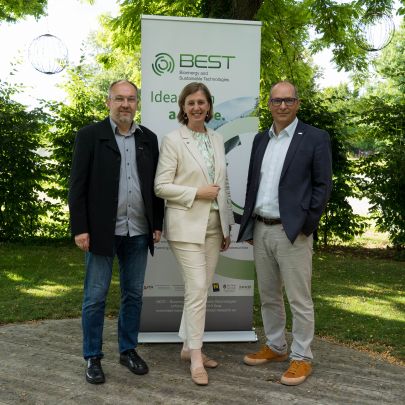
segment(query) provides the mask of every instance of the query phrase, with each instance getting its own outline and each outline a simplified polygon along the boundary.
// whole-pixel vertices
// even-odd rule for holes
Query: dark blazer
[[[287,236],[292,244],[301,232],[308,236],[315,231],[330,195],[332,184],[332,165],[330,139],[327,132],[306,124],[299,120],[284,161],[279,186],[279,200],[280,218]],[[256,135],[252,146],[247,183],[245,204],[238,237],[238,241],[244,241],[253,239],[253,228],[254,224],[253,213],[259,188],[261,165],[269,141],[268,130]]]
[[[121,157],[109,117],[102,121],[80,129],[76,137],[71,170],[69,194],[69,205],[72,235],[77,235],[83,233],[90,233],[90,251],[98,255],[112,256],[116,221]],[[135,134],[136,154],[137,167],[149,230],[149,248],[152,255],[154,251],[153,230],[162,230],[164,203],[162,199],[156,197],[153,190],[154,180],[159,154],[157,136],[144,126],[140,126],[141,130],[137,130]]]

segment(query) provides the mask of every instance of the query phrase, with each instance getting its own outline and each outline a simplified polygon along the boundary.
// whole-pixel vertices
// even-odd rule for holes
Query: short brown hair
[[[127,83],[131,85],[135,88],[136,94],[138,97],[138,89],[136,85],[132,82],[128,80],[124,79],[122,79],[120,80],[114,81],[114,82],[110,84],[108,91],[108,96],[111,97],[111,93],[112,89],[116,84],[123,83]]]
[[[180,94],[178,99],[179,111],[177,115],[177,118],[180,123],[186,125],[188,121],[187,115],[185,116],[184,108],[186,98],[190,95],[196,92],[201,90],[205,95],[210,106],[210,108],[205,119],[205,122],[209,122],[213,116],[213,103],[211,94],[207,86],[202,83],[198,82],[191,82],[184,87]]]

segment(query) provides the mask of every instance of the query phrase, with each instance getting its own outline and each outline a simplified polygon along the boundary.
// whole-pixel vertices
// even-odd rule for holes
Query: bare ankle
[[[201,367],[203,367],[203,362],[201,349],[192,349],[190,350],[191,364],[191,369],[195,369]]]

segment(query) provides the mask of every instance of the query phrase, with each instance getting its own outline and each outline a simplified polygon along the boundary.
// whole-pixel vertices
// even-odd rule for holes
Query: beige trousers
[[[267,225],[256,221],[254,231],[254,257],[261,303],[262,318],[268,346],[278,354],[287,353],[287,344],[285,336],[286,317],[283,296],[283,286],[284,286],[292,314],[292,341],[290,358],[297,360],[311,360],[313,357],[310,346],[314,335],[314,312],[311,294],[312,262],[312,253],[313,239],[312,234],[308,237],[303,234],[299,235],[292,245],[284,231],[282,225]]]
[[[207,294],[212,280],[218,260],[221,245],[223,238],[219,215],[218,211],[211,211],[208,222],[204,244],[191,243],[174,241],[169,241],[170,246],[180,266],[185,287],[184,304],[183,312],[179,332],[180,337],[190,349],[201,349],[205,325]]]

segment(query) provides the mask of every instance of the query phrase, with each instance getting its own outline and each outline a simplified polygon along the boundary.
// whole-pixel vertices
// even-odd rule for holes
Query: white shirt
[[[293,122],[276,135],[274,131],[274,123],[268,133],[270,139],[264,155],[261,167],[259,188],[255,206],[254,213],[266,218],[280,218],[278,190],[281,174],[286,155],[298,123],[298,119],[296,117]]]

